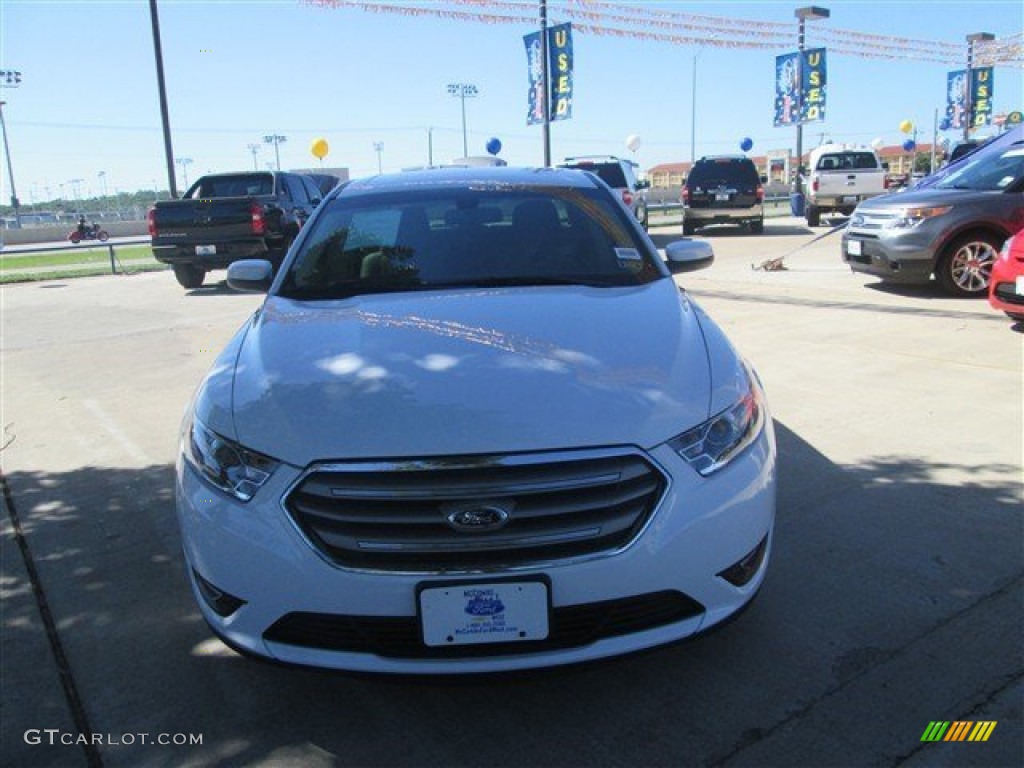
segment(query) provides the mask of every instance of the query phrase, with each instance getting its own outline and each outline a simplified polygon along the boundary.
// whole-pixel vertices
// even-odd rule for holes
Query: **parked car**
[[[278,266],[302,225],[323,196],[316,182],[306,175],[281,172],[243,172],[206,175],[197,180],[181,199],[158,202],[148,211],[148,225],[155,259],[173,266],[175,276],[181,286],[190,289],[201,287],[208,270],[225,268],[236,260],[265,255]]]
[[[806,189],[805,215],[808,227],[818,227],[823,215],[835,213],[849,216],[860,202],[885,193],[889,185],[887,171],[874,150],[869,147],[858,147],[836,144],[825,144],[812,150],[808,159],[810,174],[805,183]],[[905,176],[902,184],[908,185]]]
[[[932,183],[925,179],[921,188],[868,200],[857,207],[842,237],[842,256],[853,271],[875,275],[887,281],[907,283],[928,283],[932,274],[942,289],[954,296],[987,296],[991,269],[1001,246],[1007,238],[1024,226],[1024,130],[1018,129],[1017,139],[983,147],[960,161],[959,168]]]
[[[265,259],[231,264],[227,282],[236,289],[269,291],[263,305],[228,344],[199,388],[184,418],[175,500],[189,576],[201,613],[217,635],[244,652],[285,662],[353,670],[441,674],[543,667],[608,657],[670,642],[716,626],[748,604],[761,585],[771,549],[776,481],[773,427],[758,377],[672,275],[709,265],[714,254],[706,241],[669,242],[666,262],[609,188],[590,174],[554,169],[468,168],[411,172],[354,181],[331,193],[303,229],[276,279]]]
[[[1024,230],[1004,242],[999,258],[993,263],[989,289],[989,301],[992,307],[1003,312],[1016,321],[1024,321]]]
[[[632,161],[612,156],[567,157],[560,167],[582,170],[594,173],[620,196],[623,204],[631,211],[638,222],[646,229],[648,225],[649,216],[646,191],[649,187],[649,182],[638,180],[636,174],[637,164]]]
[[[694,234],[698,228],[713,224],[733,224],[744,225],[753,233],[763,233],[764,221],[764,190],[765,176],[759,175],[752,161],[746,156],[704,156],[694,164],[682,188],[681,198],[683,205],[683,233],[688,236]]]

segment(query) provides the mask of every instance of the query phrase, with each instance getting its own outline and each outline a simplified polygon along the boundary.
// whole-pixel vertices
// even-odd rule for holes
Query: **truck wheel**
[[[763,217],[762,219],[749,222],[750,232],[753,234],[759,234],[763,233],[764,229],[764,222]]]
[[[684,236],[691,236],[695,233],[696,229],[696,225],[693,223],[683,222],[683,232]]]
[[[814,206],[808,206],[806,212],[806,218],[808,227],[818,227],[820,224],[820,220],[821,214],[820,209]]]
[[[949,244],[938,261],[935,274],[940,287],[948,294],[959,297],[987,296],[992,268],[1002,242],[1000,238],[988,232],[976,232],[961,236]]]
[[[199,288],[203,283],[206,274],[205,270],[190,264],[177,264],[172,267],[177,280],[182,287],[186,289],[192,289]]]

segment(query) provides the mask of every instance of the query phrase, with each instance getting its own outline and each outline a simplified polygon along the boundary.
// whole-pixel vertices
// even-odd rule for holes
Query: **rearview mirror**
[[[666,262],[672,274],[677,274],[694,271],[710,267],[714,259],[713,249],[709,241],[694,239],[685,239],[669,243],[665,248],[666,256]]]
[[[248,259],[234,262],[228,266],[227,280],[228,286],[235,290],[245,292],[266,292],[270,288],[273,278],[273,268],[270,261],[259,259]]]

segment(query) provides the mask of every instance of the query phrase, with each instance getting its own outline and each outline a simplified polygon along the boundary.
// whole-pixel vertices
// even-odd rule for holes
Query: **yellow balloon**
[[[899,124],[899,128],[901,132],[906,133],[911,133],[913,130],[913,123],[908,120],[904,120]]]
[[[311,153],[316,157],[321,160],[328,154],[329,150],[328,142],[323,138],[318,138],[313,141],[310,148]]]

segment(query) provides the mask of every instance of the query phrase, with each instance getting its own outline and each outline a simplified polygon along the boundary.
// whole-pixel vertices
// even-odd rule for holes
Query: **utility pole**
[[[254,171],[258,171],[257,159],[257,155],[260,149],[260,145],[256,144],[247,144],[248,148],[252,154],[253,159]]]
[[[17,197],[13,172],[11,163],[9,147],[5,121],[3,117],[3,106],[7,103],[0,100],[0,127],[2,130],[3,141],[11,190],[11,204],[14,212],[16,228],[21,229],[20,214],[20,202]]]
[[[158,14],[156,0],[149,0],[151,22],[157,73],[159,99],[161,111],[165,152],[166,168],[171,199],[177,198],[176,175],[174,169],[174,160],[169,121],[169,114],[167,102]]]
[[[381,141],[373,142],[373,147],[377,155],[378,175],[382,175],[382,152],[385,144]]]

